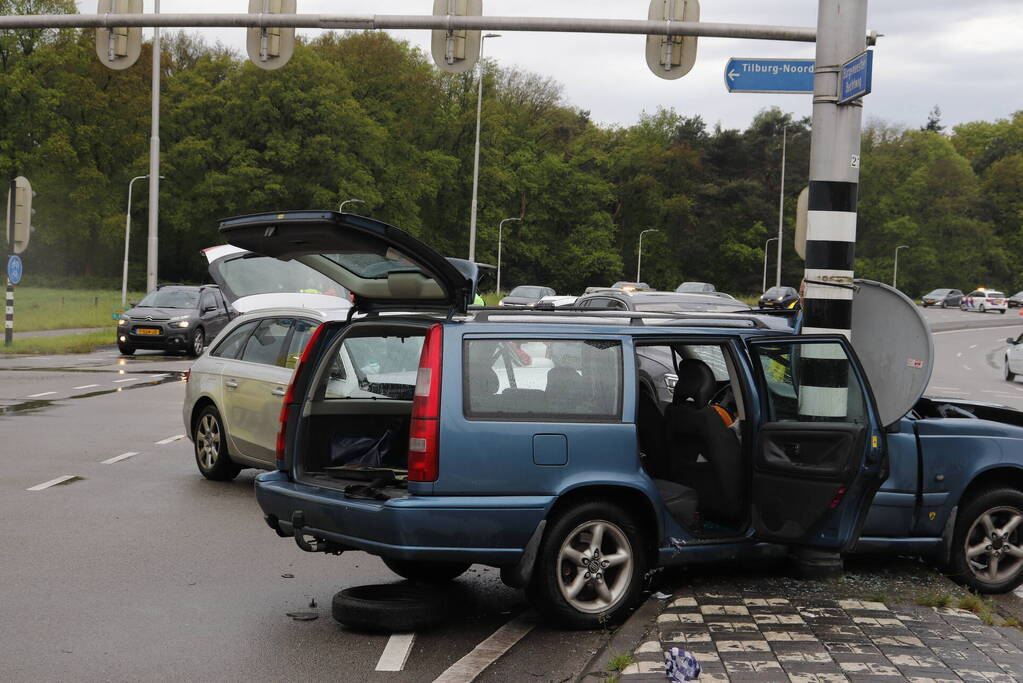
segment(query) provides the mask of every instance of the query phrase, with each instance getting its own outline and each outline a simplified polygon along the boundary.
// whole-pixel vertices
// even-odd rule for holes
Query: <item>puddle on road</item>
[[[133,384],[92,391],[56,399],[35,399],[18,402],[8,406],[0,406],[0,417],[41,411],[52,406],[59,406],[68,401],[112,394],[143,387],[150,387],[184,380],[186,373],[182,371],[167,371],[165,375],[150,381],[141,381]],[[153,374],[140,372],[124,374]],[[54,370],[52,367],[46,370]]]

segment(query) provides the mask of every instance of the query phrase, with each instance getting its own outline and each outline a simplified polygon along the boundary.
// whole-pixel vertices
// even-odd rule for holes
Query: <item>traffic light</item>
[[[96,28],[96,51],[101,63],[114,70],[127,69],[137,61],[141,53],[142,27]],[[99,0],[97,14],[143,14],[142,0]]]
[[[31,218],[33,213],[32,204],[32,199],[35,194],[32,190],[30,182],[24,176],[18,176],[14,182],[14,211],[13,232],[11,250],[13,254],[21,254],[27,247],[29,242],[31,230]],[[8,195],[8,207],[11,206],[10,189]]]
[[[648,35],[646,43],[646,57],[649,69],[656,75],[662,78],[672,80],[682,77],[690,71],[695,63],[697,47],[697,36]],[[648,19],[658,21],[678,21],[699,22],[700,11],[699,0],[651,0],[648,12]]]
[[[295,42],[295,27],[252,27],[247,29],[247,52],[250,59],[256,66],[266,70],[272,70],[284,66],[293,55]],[[296,0],[249,0],[249,14],[296,14]]]
[[[472,69],[478,61],[482,39],[480,30],[432,30],[432,56],[439,69],[449,73],[464,73]],[[438,16],[482,16],[482,0],[434,0],[433,15]]]

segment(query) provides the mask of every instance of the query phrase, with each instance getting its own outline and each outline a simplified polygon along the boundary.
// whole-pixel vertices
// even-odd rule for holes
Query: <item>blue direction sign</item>
[[[838,104],[846,103],[862,97],[871,92],[872,80],[872,51],[865,51],[842,65],[840,76]]]
[[[21,258],[17,255],[11,255],[7,263],[7,278],[12,285],[16,285],[19,284],[23,274],[23,266]]]
[[[731,58],[726,65],[724,74],[726,87],[729,92],[748,93],[812,93],[815,60],[803,60],[759,58]]]

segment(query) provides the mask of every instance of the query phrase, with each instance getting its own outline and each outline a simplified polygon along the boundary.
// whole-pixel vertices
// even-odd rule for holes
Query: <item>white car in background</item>
[[[1008,302],[1005,294],[999,291],[983,288],[978,288],[963,298],[960,305],[961,310],[972,311],[977,311],[983,313],[990,311],[996,311],[1005,314],[1008,309]]]
[[[1005,340],[1010,345],[1006,350],[1004,358],[1004,377],[1007,381],[1014,382],[1017,375],[1023,375],[1023,334],[1015,338],[1010,337]]]

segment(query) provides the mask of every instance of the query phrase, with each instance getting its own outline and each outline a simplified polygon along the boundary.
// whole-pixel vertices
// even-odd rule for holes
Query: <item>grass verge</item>
[[[106,327],[112,324],[112,308],[120,308],[121,294],[119,289],[94,289],[72,290],[53,288],[18,286],[15,290],[15,331],[26,331],[94,327]],[[137,301],[145,295],[140,292],[128,292],[128,301]]]
[[[14,340],[11,346],[0,345],[0,355],[29,354],[34,355],[88,353],[99,347],[115,344],[115,331],[111,326],[95,331],[81,334],[39,337],[25,337]]]

